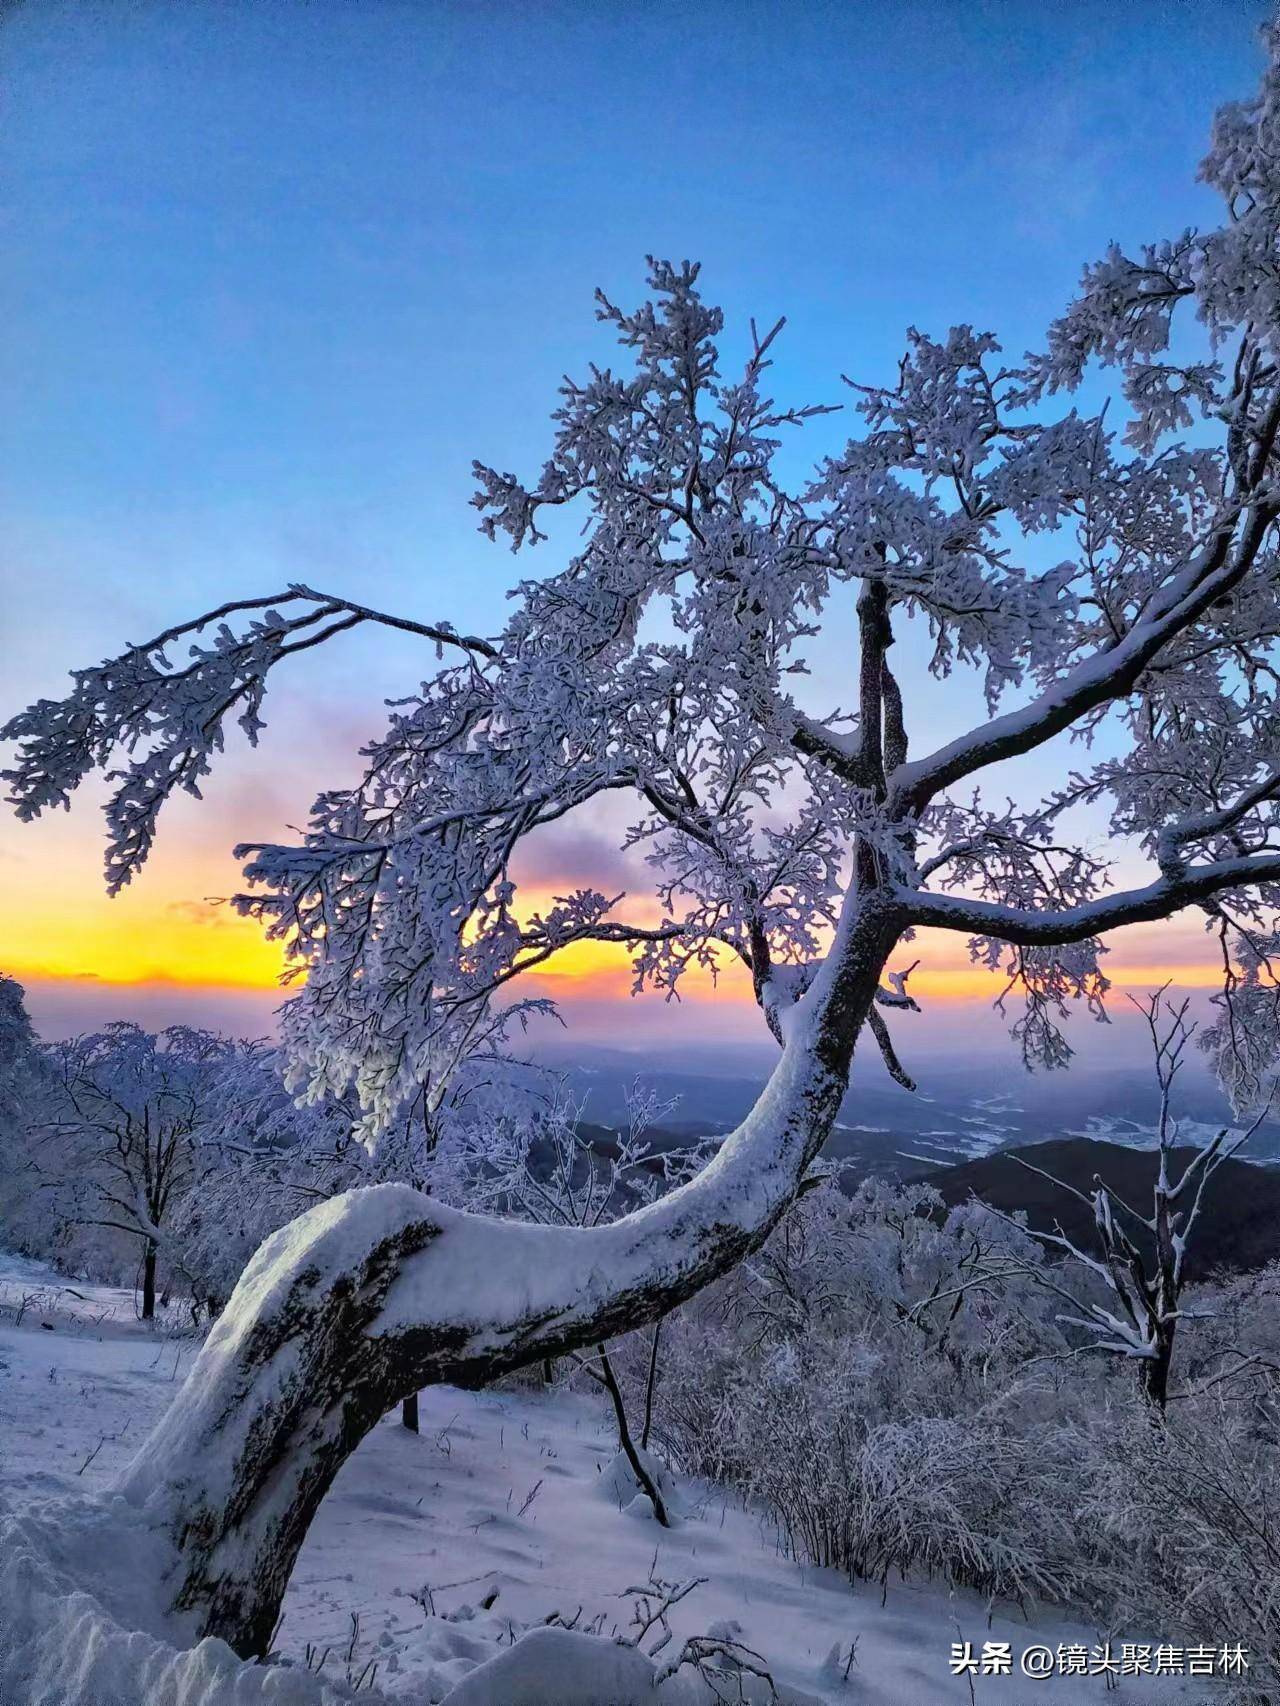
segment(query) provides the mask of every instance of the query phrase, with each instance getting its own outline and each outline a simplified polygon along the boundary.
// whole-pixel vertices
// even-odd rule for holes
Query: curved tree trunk
[[[170,1603],[247,1658],[264,1654],[297,1553],[316,1510],[339,1467],[369,1429],[408,1394],[438,1381],[476,1388],[509,1371],[654,1322],[759,1246],[782,1215],[828,1135],[843,1097],[854,1043],[899,928],[896,915],[873,895],[861,904],[848,900],[833,949],[807,998],[792,1011],[787,1046],[753,1110],[703,1171],[681,1189],[614,1223],[589,1229],[492,1220],[455,1211],[406,1186],[386,1185],[357,1190],[319,1205],[265,1242],[249,1264],[174,1403],[118,1486],[128,1500],[166,1527],[178,1552]]]

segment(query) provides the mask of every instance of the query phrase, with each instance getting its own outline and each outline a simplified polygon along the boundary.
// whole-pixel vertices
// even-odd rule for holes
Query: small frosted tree
[[[1233,1094],[1255,1097],[1280,1044],[1280,990],[1272,973],[1280,883],[1275,642],[1280,635],[1280,298],[1280,34],[1272,30],[1260,94],[1220,112],[1201,177],[1223,197],[1224,221],[1093,263],[1040,353],[1009,363],[992,337],[960,325],[939,339],[914,331],[893,381],[854,388],[862,423],[796,487],[781,476],[778,443],[827,407],[773,401],[767,378],[781,324],[739,340],[745,357],[727,377],[722,314],[701,297],[697,267],[653,263],[650,301],[633,312],[599,296],[597,316],[624,348],[625,371],[598,368],[562,387],[550,459],[532,481],[478,465],[476,504],[485,533],[547,554],[549,515],[565,509],[582,528],[578,548],[518,587],[506,626],[487,638],[299,584],[207,611],[74,676],[71,693],[13,718],[12,799],[25,818],[64,802],[87,775],[127,754],[108,807],[107,882],[114,891],[142,868],[168,797],[199,788],[232,717],[256,740],[268,678],[277,666],[358,626],[385,624],[419,635],[440,666],[371,743],[358,785],[321,794],[300,844],[247,846],[242,910],[261,919],[307,980],[284,1025],[295,1084],[317,1094],[355,1088],[371,1143],[420,1092],[441,1035],[487,1010],[525,973],[582,939],[629,945],[638,987],[674,991],[690,966],[740,960],[781,1057],[755,1108],[689,1184],[613,1223],[588,1229],[487,1221],[393,1184],[353,1192],[315,1209],[265,1243],[126,1485],[173,1533],[172,1603],[247,1654],[264,1651],[300,1540],[339,1463],[388,1407],[433,1379],[471,1384],[653,1321],[761,1244],[791,1202],[832,1127],[863,1030],[896,1063],[885,1015],[911,1003],[886,972],[897,947],[924,927],[960,933],[1024,1003],[1014,1029],[1029,1062],[1065,1063],[1067,1003],[1103,1010],[1103,933],[1196,907],[1219,938],[1227,972],[1209,1042]],[[629,843],[646,851],[662,915],[628,911],[622,897],[582,888],[539,912],[521,906],[513,871],[524,838],[606,797],[635,802]],[[986,693],[986,714],[933,746],[894,659],[915,645],[938,676],[971,669]],[[819,630],[849,648],[853,705],[842,717],[806,694],[805,661]],[[1108,801],[1115,836],[1150,867],[1140,884],[1115,887],[1073,812]],[[980,792],[985,772],[1034,753],[1054,778],[1008,805]],[[1056,405],[1092,366],[1116,382],[1110,414]],[[1051,742],[1075,734],[1079,769]]]
[[[1166,1406],[1173,1353],[1189,1277],[1188,1260],[1208,1185],[1221,1165],[1235,1156],[1257,1129],[1272,1103],[1272,1088],[1242,1131],[1222,1128],[1196,1147],[1179,1149],[1180,1124],[1173,1112],[1173,1090],[1197,1026],[1189,1019],[1190,999],[1175,1003],[1167,997],[1167,985],[1138,1005],[1149,1030],[1159,1100],[1149,1212],[1134,1207],[1098,1174],[1088,1194],[1018,1156],[1019,1164],[1049,1181],[1084,1205],[1093,1217],[1093,1250],[1080,1247],[1057,1225],[1053,1231],[1027,1229],[1058,1261],[1051,1265],[1005,1262],[1001,1272],[1025,1271],[1073,1311],[1060,1319],[1086,1333],[1085,1348],[1128,1359],[1137,1369],[1141,1391],[1162,1412]]]
[[[7,974],[0,973],[0,1121],[11,1122],[21,1118],[26,1094],[38,1071],[35,1034],[25,1007],[25,992],[21,984]]]
[[[0,1176],[6,1185],[0,1197],[0,1223],[10,1244],[25,1249],[45,1217],[42,1211],[33,1211],[33,1199],[39,1195],[39,1177],[31,1155],[29,1129],[43,1086],[43,1065],[38,1042],[25,1005],[24,987],[9,975],[0,972]]]
[[[279,1050],[260,1040],[232,1042],[218,1052],[200,1087],[199,1132],[181,1188],[169,1211],[166,1242],[172,1266],[190,1296],[193,1318],[203,1309],[211,1320],[224,1305],[250,1256],[265,1238],[313,1205],[367,1180],[368,1156],[351,1135],[356,1111],[351,1101],[332,1097],[300,1107],[284,1084]]]
[[[129,1022],[114,1022],[101,1031],[44,1046],[44,1088],[39,1113],[27,1130],[45,1181],[60,1197],[59,1212],[76,1224],[110,1229],[139,1242],[143,1320],[154,1318],[158,1255],[167,1241],[171,1212],[194,1184],[199,1168],[200,1131],[215,1071],[232,1051],[230,1043],[207,1032],[179,1025],[154,1035]]]

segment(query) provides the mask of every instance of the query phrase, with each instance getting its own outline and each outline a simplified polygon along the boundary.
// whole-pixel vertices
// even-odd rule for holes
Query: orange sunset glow
[[[21,979],[97,981],[109,985],[161,985],[266,991],[277,986],[286,962],[280,945],[267,940],[258,924],[213,901],[174,899],[170,879],[154,886],[145,879],[113,900],[87,885],[70,900],[36,892],[8,901],[2,921],[8,967]],[[1114,937],[1104,968],[1114,987],[1150,987],[1167,981],[1187,989],[1213,987],[1221,977],[1195,924],[1137,927]],[[922,1001],[990,1001],[1001,987],[997,977],[970,962],[963,938],[940,932],[925,932],[895,957],[894,970],[921,961],[911,978],[910,991]],[[616,944],[579,941],[538,967],[534,976],[550,993],[603,1002],[622,1002],[630,997],[632,974],[627,950]],[[750,983],[742,967],[726,951],[716,980],[706,968],[692,967],[681,984],[688,997],[751,1004]],[[530,891],[523,894],[527,914],[551,904],[551,892]]]

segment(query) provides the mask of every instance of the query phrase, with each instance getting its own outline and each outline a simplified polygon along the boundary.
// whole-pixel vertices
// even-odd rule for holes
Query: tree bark
[[[401,1414],[402,1424],[404,1428],[416,1434],[420,1433],[420,1428],[418,1394],[416,1390],[403,1400]]]
[[[1142,1359],[1140,1366],[1140,1384],[1143,1396],[1162,1412],[1166,1409],[1173,1348],[1173,1331],[1171,1326],[1168,1331],[1159,1333],[1156,1340],[1156,1355]]]
[[[853,1046],[902,923],[898,911],[875,895],[847,900],[831,951],[795,1020],[774,1072],[751,1112],[707,1166],[688,1184],[615,1222],[590,1229],[499,1221],[462,1213],[407,1187],[382,1184],[323,1202],[265,1242],[248,1265],[177,1398],[117,1487],[168,1529],[176,1554],[169,1590],[174,1611],[194,1614],[200,1634],[220,1636],[245,1658],[265,1654],[294,1561],[316,1510],[344,1459],[387,1411],[423,1386],[442,1381],[476,1389],[505,1373],[652,1323],[759,1247],[790,1204],[832,1127],[847,1085]]]
[[[623,1397],[605,1348],[602,1344],[597,1348],[603,1382],[612,1401],[621,1447],[640,1488],[649,1497],[657,1522],[666,1529],[671,1527],[670,1518],[658,1485],[649,1472],[635,1445],[630,1430]]]
[[[660,1317],[654,1322],[646,1382],[644,1416],[641,1442],[642,1448],[647,1449],[650,1441],[654,1400],[657,1378],[659,1342],[664,1318]]]
[[[155,1314],[157,1249],[154,1240],[148,1239],[145,1244],[143,1257],[142,1318],[145,1322],[153,1320]]]

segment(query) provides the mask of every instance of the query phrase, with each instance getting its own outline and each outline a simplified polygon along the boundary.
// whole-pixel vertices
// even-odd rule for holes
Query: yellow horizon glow
[[[158,917],[121,928],[94,917],[70,922],[66,934],[43,932],[47,939],[37,947],[23,940],[26,931],[7,930],[3,969],[20,979],[85,982],[131,987],[142,985],[253,990],[278,989],[286,961],[279,945],[267,942],[256,926],[246,920],[223,930],[172,922],[160,908]]]
[[[287,962],[280,944],[267,941],[261,927],[225,906],[186,898],[218,884],[226,870],[202,859],[181,858],[166,867],[159,882],[144,880],[114,899],[59,880],[60,848],[51,860],[27,864],[26,881],[0,892],[0,966],[20,979],[113,986],[276,991]],[[1156,986],[1167,981],[1184,988],[1216,987],[1221,971],[1207,950],[1199,958],[1200,934],[1192,923],[1175,923],[1120,932],[1103,968],[1115,988]],[[909,987],[922,1002],[992,1001],[1002,987],[1000,977],[970,963],[963,937],[927,931],[894,957],[896,969],[921,958]],[[564,949],[527,975],[549,995],[614,1002],[629,996],[633,979],[629,955],[621,945],[581,941]],[[749,978],[727,949],[721,954],[718,984],[706,968],[691,967],[680,987],[693,1001],[753,1005]],[[524,915],[549,909],[553,892],[527,888],[520,894]],[[646,923],[658,922],[659,912],[651,897],[624,906],[624,915]]]
[[[281,946],[267,941],[254,922],[231,917],[209,924],[161,908],[141,909],[122,926],[98,915],[67,921],[66,933],[43,926],[8,932],[4,968],[21,981],[92,982],[99,985],[266,991],[279,989],[286,962]],[[620,1000],[629,997],[633,980],[630,957],[620,944],[581,942],[569,945],[527,975],[568,997]],[[993,1001],[1003,984],[1000,975],[962,961],[953,963],[947,942],[935,956],[929,943],[912,944],[922,961],[910,977],[910,990],[921,1002]],[[1183,988],[1213,988],[1220,982],[1220,968],[1207,960],[1134,961],[1108,960],[1103,965],[1113,988],[1152,987],[1168,982]],[[680,985],[687,996],[700,1000],[715,999],[748,1006],[754,1003],[745,970],[726,954],[717,983],[706,968],[692,966]]]

